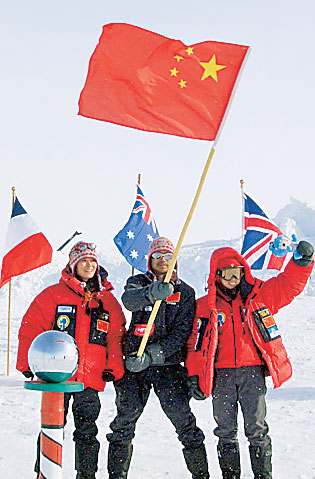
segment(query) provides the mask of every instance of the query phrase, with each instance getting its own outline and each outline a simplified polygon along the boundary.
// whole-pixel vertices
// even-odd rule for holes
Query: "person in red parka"
[[[46,330],[58,330],[69,334],[75,339],[79,352],[79,362],[77,370],[70,380],[84,383],[84,391],[65,394],[65,419],[69,406],[69,400],[73,398],[72,408],[75,426],[73,437],[75,444],[75,467],[77,471],[77,479],[94,479],[98,464],[99,442],[96,438],[97,432],[96,421],[100,412],[99,392],[103,391],[107,381],[118,381],[124,374],[124,365],[122,351],[122,343],[125,333],[125,318],[120,305],[112,293],[113,288],[107,279],[107,272],[98,263],[95,244],[82,242],[75,243],[70,252],[68,264],[62,272],[59,283],[46,288],[33,301],[23,318],[19,332],[19,342],[16,368],[23,373],[25,377],[34,379],[28,363],[28,350],[35,337]],[[39,471],[38,459],[34,470]]]
[[[304,288],[314,266],[312,244],[302,240],[298,245],[295,255],[288,263],[283,272],[265,282],[253,277],[248,262],[235,250],[229,247],[217,249],[211,256],[207,295],[197,300],[196,314],[193,330],[187,345],[188,351],[186,363],[190,393],[195,399],[205,399],[212,394],[214,418],[217,424],[214,433],[219,438],[218,447],[218,457],[223,479],[239,479],[241,475],[239,447],[237,436],[237,417],[239,404],[243,413],[245,434],[249,442],[251,464],[255,479],[272,479],[271,453],[272,449],[266,421],[266,409],[265,396],[266,392],[265,375],[271,375],[274,387],[279,387],[292,376],[292,368],[274,318],[279,309],[289,304]]]

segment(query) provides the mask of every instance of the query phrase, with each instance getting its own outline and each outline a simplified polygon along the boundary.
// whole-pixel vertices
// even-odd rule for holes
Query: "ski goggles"
[[[81,252],[88,250],[94,251],[96,248],[97,247],[95,243],[85,243],[83,242],[76,245],[75,244],[70,254],[77,254],[78,251]]]
[[[238,280],[240,280],[242,276],[243,271],[243,267],[239,266],[241,267],[236,267],[226,268],[217,271],[217,274],[222,277],[223,280],[229,281],[234,277]]]
[[[173,258],[173,254],[171,253],[154,252],[153,254],[152,252],[151,258],[153,258],[155,260],[161,259],[163,256],[165,260],[171,260]]]

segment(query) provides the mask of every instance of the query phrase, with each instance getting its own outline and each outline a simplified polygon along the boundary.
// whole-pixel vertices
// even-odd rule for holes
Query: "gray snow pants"
[[[232,444],[238,443],[237,437],[238,427],[237,420],[239,403],[243,414],[245,434],[251,446],[257,446],[266,447],[271,445],[271,440],[268,434],[269,428],[265,421],[266,413],[266,408],[265,395],[267,390],[265,382],[264,369],[260,366],[247,366],[249,367],[231,368],[220,368],[215,370],[213,393],[213,410],[214,416],[217,426],[214,430],[214,434],[219,437],[219,445]]]

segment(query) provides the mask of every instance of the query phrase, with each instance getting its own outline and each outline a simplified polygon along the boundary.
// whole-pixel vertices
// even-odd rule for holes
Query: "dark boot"
[[[201,446],[195,449],[190,449],[184,448],[183,451],[185,461],[188,469],[192,474],[192,479],[209,479],[210,477],[208,470],[208,464],[205,446],[202,444]]]
[[[222,479],[240,479],[241,469],[240,464],[240,460],[239,447],[238,443],[233,443],[229,444],[219,444],[217,448],[219,462],[222,473]]]
[[[76,479],[95,479],[95,473],[93,472],[85,472],[79,471],[77,474]]]
[[[95,474],[98,468],[99,443],[98,442],[91,444],[75,444],[75,468],[77,471],[77,479],[95,479]]]
[[[272,447],[270,443],[269,445],[265,446],[249,446],[251,464],[254,475],[254,479],[272,479],[272,465],[271,461],[272,453]]]
[[[127,478],[129,468],[132,455],[133,448],[132,444],[120,444],[110,443],[108,451],[108,469],[109,479],[123,479]]]

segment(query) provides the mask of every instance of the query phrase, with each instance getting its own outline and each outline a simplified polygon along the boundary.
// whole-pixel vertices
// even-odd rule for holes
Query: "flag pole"
[[[244,181],[242,178],[240,181],[241,192],[242,210],[242,216],[241,233],[241,239],[240,250],[241,252],[243,242],[244,240],[244,211],[245,207],[244,200]]]
[[[174,253],[173,257],[169,265],[168,270],[165,277],[164,282],[169,282],[171,278],[178,256],[183,240],[187,230],[195,209],[197,203],[211,162],[215,152],[215,145],[216,141],[215,140],[206,162],[194,199],[187,217],[181,233],[176,247]],[[141,356],[143,353],[153,324],[162,301],[158,299],[154,304],[154,306],[150,315],[147,326],[138,351],[136,356]]]
[[[168,270],[164,282],[169,282],[171,278],[184,237],[190,222],[196,206],[212,159],[215,152],[216,146],[225,123],[228,111],[229,111],[242,73],[246,62],[251,50],[250,46],[247,51],[232,91],[228,104],[223,116],[220,126],[218,130],[211,149],[203,171],[196,194],[180,236],[172,259],[168,267]],[[152,326],[154,322],[162,300],[157,300],[154,305],[147,324],[144,335],[140,344],[137,354],[138,357],[142,355],[146,346]]]
[[[138,177],[137,183],[140,187],[141,178],[141,174],[139,172]],[[132,271],[131,275],[134,276],[135,272],[135,269],[132,265]]]
[[[8,315],[7,334],[7,376],[9,376],[9,372],[10,368],[9,369],[9,365],[10,337],[10,327],[11,307],[11,279],[9,280],[8,299]],[[12,205],[11,214],[12,212],[14,207],[15,197],[15,188],[13,185],[12,190]]]

